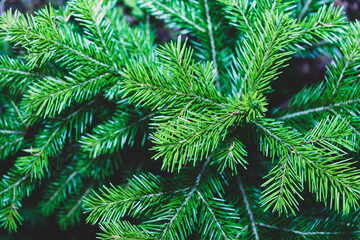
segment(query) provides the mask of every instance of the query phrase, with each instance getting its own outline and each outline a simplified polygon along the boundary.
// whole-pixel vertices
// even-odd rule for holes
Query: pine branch
[[[186,218],[186,222],[190,222],[194,221],[193,217],[191,216],[186,216],[187,214],[191,214],[191,207],[189,210],[188,204],[190,200],[195,201],[195,196],[194,196],[202,178],[205,173],[205,171],[209,164],[211,159],[209,156],[201,169],[200,173],[197,175],[195,183],[187,194],[187,196],[182,202],[181,200],[181,205],[176,208],[175,212],[171,213],[174,215],[170,218],[166,219],[167,221],[164,228],[161,230],[159,240],[163,239],[167,237],[171,237],[172,238],[178,236],[177,231],[178,229],[185,233],[189,234],[189,231],[193,230],[191,229],[184,229],[184,226],[179,225],[180,222]],[[160,210],[160,214],[162,213]]]
[[[211,52],[212,60],[214,64],[215,71],[217,75],[216,80],[216,86],[218,91],[220,91],[220,83],[218,73],[219,69],[218,71],[217,55],[217,51],[215,45],[213,30],[213,26],[210,15],[208,1],[206,0],[204,0],[204,5],[206,13],[206,19],[208,28],[208,32],[207,30],[209,36],[211,48]]]
[[[53,21],[55,13],[52,7],[49,7],[39,12],[38,17],[26,16],[15,11],[14,13],[10,10],[0,18],[0,24],[3,28],[0,32],[0,36],[25,48],[30,52],[27,65],[33,66],[40,61],[41,64],[50,59],[61,61],[68,67],[74,67],[84,65],[89,61],[99,68],[105,71],[110,71],[117,75],[120,72],[108,64],[107,56],[96,49],[93,45],[77,34],[70,32],[66,29],[54,28],[55,22]],[[73,58],[70,60],[70,56]]]
[[[58,217],[59,224],[62,229],[65,229],[68,225],[73,226],[75,223],[80,221],[80,219],[82,207],[83,198],[87,197],[93,189],[94,185],[89,185],[91,186],[87,186],[78,194],[77,194],[76,198],[72,199],[65,204],[64,208],[60,210]]]
[[[346,123],[340,121],[338,117],[325,122],[321,122],[312,130],[306,135],[304,139],[312,139],[315,135],[319,142],[318,146],[308,145],[311,141],[304,141],[300,138],[294,139],[288,137],[296,133],[286,134],[278,129],[269,127],[274,127],[280,123],[261,122],[263,123],[252,121],[263,132],[270,137],[261,140],[264,144],[260,147],[266,152],[270,145],[277,146],[278,150],[270,152],[270,155],[287,156],[293,169],[294,169],[292,174],[299,178],[301,184],[308,180],[310,191],[316,194],[317,200],[322,201],[326,204],[330,201],[330,207],[338,211],[348,212],[351,208],[355,208],[358,204],[359,192],[356,181],[359,170],[354,167],[354,163],[348,159],[344,159],[344,153],[339,152],[339,148],[325,140],[321,142],[318,138],[319,135],[325,136],[334,133],[333,138],[341,145],[346,148],[351,149],[346,138],[351,132],[347,128]],[[268,204],[273,197],[271,194],[272,188],[265,189],[265,197],[262,204]],[[279,196],[281,200],[276,202],[283,207],[290,207],[297,203],[296,201],[286,202]],[[294,199],[288,190],[284,196]],[[339,198],[338,191],[343,193],[344,198]],[[298,191],[292,187],[291,190],[299,195]],[[282,186],[282,180],[274,186]],[[328,182],[327,186],[322,184],[323,181]],[[275,176],[271,181],[277,180]],[[339,133],[341,137],[336,138]],[[278,192],[281,196],[282,191]]]
[[[161,108],[168,103],[167,99],[172,98],[173,100],[170,106],[181,106],[193,100],[206,104],[214,105],[220,107],[224,107],[223,98],[214,87],[212,83],[214,75],[202,75],[198,76],[197,74],[212,73],[212,65],[207,65],[201,66],[193,64],[192,54],[192,50],[181,44],[181,40],[179,37],[177,44],[167,44],[157,51],[157,55],[164,61],[159,63],[164,65],[163,69],[151,66],[145,66],[142,64],[131,63],[127,65],[127,69],[122,76],[125,78],[121,92],[125,96],[131,95],[131,101],[140,103],[145,106],[149,106],[153,108]]]
[[[153,204],[157,204],[163,195],[180,194],[188,190],[188,188],[180,189],[180,190],[171,188],[166,184],[163,183],[162,179],[151,174],[136,176],[127,184],[130,186],[125,189],[120,188],[116,189],[104,188],[101,192],[103,196],[95,193],[95,196],[90,196],[84,200],[85,208],[85,212],[91,212],[87,218],[87,221],[94,224],[98,222],[105,222],[108,220],[117,221],[126,214],[132,215],[151,207]]]
[[[210,152],[214,151],[219,142],[223,140],[228,128],[237,121],[237,116],[225,114],[208,118],[212,115],[198,114],[189,112],[186,117],[180,117],[174,121],[166,124],[166,128],[163,124],[151,137],[156,146],[152,148],[158,152],[154,157],[156,159],[163,157],[163,165],[162,167],[172,171],[177,167],[178,171],[180,171],[181,167],[189,161],[193,163],[194,166],[199,159],[207,158]]]
[[[157,114],[157,112],[153,112],[143,116],[138,116],[137,113],[129,111],[124,113],[124,109],[119,110],[121,111],[116,112],[113,118],[109,121],[103,124],[96,126],[93,130],[93,134],[89,134],[85,136],[79,141],[83,146],[84,150],[86,150],[93,157],[110,152],[110,154],[116,151],[120,148],[124,148],[125,144],[132,145],[134,141],[136,133],[140,130],[142,130],[142,126],[143,122],[147,122],[151,118]]]
[[[278,230],[287,232],[292,233],[298,235],[300,235],[304,237],[308,236],[327,235],[346,235],[350,233],[346,232],[323,232],[311,231],[307,232],[290,229],[278,227],[275,226],[262,223],[258,223],[256,224],[262,227]]]
[[[311,114],[322,112],[331,111],[337,108],[338,107],[347,107],[352,108],[356,106],[360,102],[360,98],[359,98],[357,99],[356,99],[340,102],[333,104],[329,104],[327,105],[314,108],[296,112],[290,113],[277,118],[277,120],[286,120],[292,118],[303,116],[307,116]]]
[[[65,79],[46,78],[32,85],[27,93],[23,102],[28,105],[31,110],[34,109],[36,115],[43,117],[53,116],[58,114],[74,102],[83,102],[97,95],[100,90],[99,86],[102,86],[109,82],[110,73],[106,73],[91,78],[90,77],[79,72],[70,77],[65,77]]]
[[[298,37],[298,30],[294,20],[282,13],[265,11],[261,16],[262,21],[254,22],[256,31],[248,35],[242,46],[239,46],[237,64],[240,69],[235,69],[241,73],[242,81],[236,80],[233,92],[237,92],[239,98],[257,93],[257,95],[270,89],[269,85],[279,74],[278,69],[282,67],[283,63],[293,54],[291,51],[281,52],[281,49],[286,47]]]
[[[248,200],[246,193],[241,180],[240,176],[237,176],[237,178],[240,190],[243,200],[245,204],[246,210],[251,222],[252,231],[254,236],[256,240],[258,240],[260,239],[258,233],[257,226],[256,228],[256,223],[254,217],[254,215],[252,211],[249,203]]]
[[[72,166],[68,166],[57,179],[50,184],[45,195],[45,199],[38,204],[41,206],[42,211],[45,215],[49,215],[53,213],[58,206],[59,206],[61,202],[64,202],[68,195],[72,193],[75,189],[82,185],[81,182],[81,176],[85,170],[89,167],[92,162],[90,161],[88,164],[79,169]]]
[[[22,205],[17,201],[16,195],[16,191],[14,187],[11,199],[11,201],[6,205],[8,206],[2,206],[1,210],[0,211],[0,226],[12,232],[17,230],[17,225],[23,221],[23,220],[18,211],[18,208]]]
[[[253,25],[253,20],[256,14],[254,10],[255,6],[254,5],[256,4],[249,4],[251,3],[247,0],[239,0],[241,1],[233,0],[217,0],[226,6],[227,7],[223,10],[227,13],[226,16],[230,21],[230,23],[234,25],[236,27],[241,31],[245,33],[254,34],[253,28],[252,23]]]
[[[0,71],[1,75],[0,80],[0,87],[6,87],[12,90],[21,92],[25,90],[32,82],[43,77],[41,74],[32,72],[25,64],[21,59],[9,58],[11,57],[4,55],[0,55]]]
[[[180,20],[177,22],[182,22],[186,24],[186,27],[196,29],[197,31],[205,33],[207,30],[196,23],[199,22],[199,18],[193,13],[189,11],[190,7],[185,4],[185,2],[174,0],[156,0],[152,1],[146,0],[142,0],[139,2],[141,7],[147,7],[157,15],[166,20],[170,23],[170,20]],[[190,10],[195,10],[194,8]]]
[[[121,240],[143,240],[156,239],[153,235],[147,232],[146,229],[133,225],[130,223],[126,221],[121,221],[119,222],[114,222],[104,223],[100,225],[100,227],[104,233],[100,233],[99,236],[104,240],[118,239]]]
[[[236,137],[232,138],[229,138],[224,141],[214,152],[214,161],[212,161],[211,165],[215,164],[219,164],[218,169],[221,173],[225,171],[225,169],[230,169],[233,175],[237,175],[237,166],[235,165],[240,164],[245,170],[248,163],[246,159],[247,153],[245,149],[245,145]]]

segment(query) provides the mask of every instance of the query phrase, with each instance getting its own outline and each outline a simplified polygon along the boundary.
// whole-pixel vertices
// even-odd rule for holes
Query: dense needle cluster
[[[74,0],[58,10],[48,6],[31,16],[10,10],[0,17],[0,38],[13,44],[14,55],[0,55],[0,150],[1,166],[10,166],[2,172],[0,187],[0,226],[13,232],[23,220],[21,215],[22,201],[37,189],[43,194],[38,208],[47,216],[56,213],[60,226],[65,228],[79,222],[83,212],[89,224],[100,224],[99,239],[268,239],[270,235],[275,239],[359,239],[360,169],[358,165],[360,137],[360,86],[358,82],[360,53],[360,22],[348,22],[341,8],[328,1],[278,0],[138,0],[144,15],[131,27],[115,1]],[[316,57],[324,53],[334,59],[327,67],[324,79],[294,95],[286,107],[270,109],[268,100],[273,91],[272,86],[292,57]],[[152,24],[156,17],[180,33],[177,40],[155,45],[155,28]],[[131,151],[135,145],[150,153],[152,159],[125,159],[121,151]],[[129,178],[123,185],[112,186],[112,180],[119,182],[122,177]],[[153,160],[160,163],[161,170],[151,168]]]

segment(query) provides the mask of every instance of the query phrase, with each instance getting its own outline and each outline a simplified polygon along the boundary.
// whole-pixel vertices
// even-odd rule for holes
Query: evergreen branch
[[[352,86],[356,81],[356,77],[352,76],[357,74],[359,66],[358,67],[357,61],[360,57],[360,39],[358,35],[360,34],[360,25],[357,21],[355,24],[351,24],[348,30],[347,36],[342,42],[339,49],[343,52],[344,56],[342,60],[335,59],[335,64],[330,66],[327,72],[326,79],[328,86],[328,98],[331,99],[335,96],[335,94],[344,89],[347,90],[347,86]]]
[[[5,148],[14,144],[15,143],[22,141],[24,138],[25,137],[22,137],[18,138],[13,141],[5,143],[4,145],[0,146],[0,150],[4,150]]]
[[[5,156],[9,156],[9,154],[17,152],[17,151],[21,146],[24,139],[24,137],[18,137],[20,138],[16,138],[10,141],[9,140],[11,139],[9,139],[5,142],[1,144],[0,149],[0,154],[1,158],[5,158]]]
[[[346,121],[348,120],[342,116],[336,111],[332,109],[330,111],[335,114],[335,115],[341,119],[345,122],[347,122],[347,126],[357,135],[360,140],[360,134],[359,130],[358,130],[349,122]]]
[[[124,80],[122,84],[122,89],[120,93],[126,96],[131,95],[130,100],[154,108],[160,108],[169,103],[167,99],[172,98],[172,103],[169,107],[186,105],[188,101],[196,100],[207,105],[209,104],[224,108],[224,97],[219,94],[212,82],[213,78],[212,71],[212,65],[195,65],[192,58],[192,48],[186,48],[185,43],[182,47],[181,38],[178,39],[177,43],[167,44],[158,50],[157,54],[163,61],[159,63],[165,67],[161,68],[150,66],[146,66],[140,63],[131,62],[125,65],[127,69],[123,74]]]
[[[101,44],[105,50],[106,54],[110,56],[110,52],[104,39],[104,35],[102,31],[101,29],[100,31],[100,24],[102,21],[106,11],[102,11],[102,1],[98,2],[86,1],[76,1],[78,2],[73,2],[73,7],[80,12],[80,17],[78,14],[78,18],[79,17],[85,18],[81,21],[85,23],[84,25],[87,26],[91,31],[93,27],[95,27],[95,31],[93,31],[94,36],[95,40],[96,38],[100,39]],[[89,19],[90,20],[90,24],[88,24]]]
[[[85,60],[93,63],[100,67],[111,71],[116,74],[120,73],[117,69],[103,61],[106,57],[100,52],[94,49],[92,45],[85,42],[81,36],[70,32],[64,32],[60,29],[55,29],[51,25],[51,31],[47,31],[49,26],[48,23],[53,24],[54,13],[52,8],[50,6],[38,14],[44,17],[43,18],[39,17],[26,16],[16,11],[14,12],[15,16],[13,18],[13,12],[10,10],[5,14],[0,17],[0,24],[2,28],[0,35],[11,41],[28,49],[32,55],[29,55],[29,64],[34,65],[40,58],[42,63],[51,58],[55,58],[58,60],[65,60],[64,64],[70,62],[69,58],[65,59],[69,54],[78,60],[79,56],[82,61],[70,63],[73,65],[79,64]],[[42,29],[38,26],[41,26],[45,29]],[[81,46],[80,48],[75,46]]]
[[[244,0],[217,0],[226,6],[225,10],[226,16],[230,21],[231,25],[232,24],[236,27],[241,31],[248,33],[255,34],[253,30],[253,24],[252,20],[254,16],[254,5],[249,3],[247,0],[243,1]]]
[[[19,70],[14,70],[10,69],[0,68],[1,73],[2,72],[9,73],[13,73],[19,75],[30,76],[35,78],[39,78],[42,76],[40,75],[29,72],[27,72]]]
[[[18,108],[12,99],[10,99],[10,101],[18,116],[24,126],[26,127],[26,122],[25,124],[24,118],[20,112],[19,108]]]
[[[219,230],[220,228],[221,234],[225,239],[229,238],[222,227],[220,223],[220,222],[215,215],[215,214],[211,208],[210,205],[199,191],[197,191],[197,193],[199,196],[201,200],[206,206],[207,210],[210,212],[212,219],[214,219],[215,222],[217,227],[218,227]]]
[[[48,208],[57,197],[65,187],[66,187],[68,183],[74,179],[80,172],[79,170],[76,170],[66,178],[66,179],[58,188],[50,197],[48,201],[43,205],[42,206],[43,210],[44,209]]]
[[[126,221],[121,221],[117,222],[101,223],[100,228],[105,232],[98,235],[104,240],[118,239],[121,240],[144,240],[157,239],[145,229],[132,224]]]
[[[158,0],[143,0],[139,2],[142,7],[147,7],[157,15],[161,16],[161,18],[166,18],[164,19],[169,20],[168,16],[172,18],[178,19],[183,22],[189,25],[198,31],[205,33],[206,33],[206,29],[205,29],[196,23],[197,18],[191,19],[189,18],[191,17],[186,16],[186,12],[183,10],[186,9],[185,4],[177,1],[168,1],[172,6],[170,7],[165,4],[166,1]],[[189,16],[194,17],[193,13]]]
[[[262,204],[266,210],[270,207],[274,205],[274,210],[277,210],[280,215],[283,211],[287,214],[289,210],[294,214],[295,214],[295,210],[299,211],[297,198],[302,199],[300,193],[303,189],[300,178],[298,177],[292,164],[289,157],[285,157],[279,161],[279,162],[270,172],[267,176],[271,178],[262,185],[267,187],[263,192],[263,196]],[[293,206],[296,206],[294,210]]]
[[[10,185],[8,185],[7,183],[6,188],[5,188],[0,191],[0,196],[4,195],[7,192],[13,189],[14,189],[23,182],[28,179],[31,175],[31,173],[29,173],[23,176],[18,180],[14,183],[13,183]]]
[[[24,103],[28,104],[29,108],[35,110],[37,116],[47,117],[48,116],[53,116],[60,113],[65,108],[69,106],[73,101],[80,102],[85,101],[96,95],[100,91],[99,87],[105,84],[108,80],[110,73],[106,73],[90,78],[86,75],[82,75],[81,73],[77,73],[76,76],[70,77],[66,77],[66,79],[56,79],[52,78],[43,80],[30,86],[30,90],[25,96]]]
[[[0,129],[0,134],[4,134],[15,135],[22,135],[25,133],[22,131],[18,131],[8,130],[4,130]]]
[[[282,116],[275,118],[278,120],[286,120],[297,117],[304,116],[320,112],[328,111],[333,110],[334,107],[341,107],[349,105],[354,105],[360,102],[360,97],[359,99],[355,99],[342,102],[334,103],[336,104],[331,104],[314,108],[296,112],[289,113]]]
[[[177,97],[185,99],[190,99],[187,101],[192,101],[196,100],[200,102],[202,102],[206,104],[209,104],[220,107],[225,107],[226,109],[226,105],[218,103],[212,100],[205,97],[199,96],[195,94],[189,94],[170,89],[162,88],[158,86],[149,84],[149,83],[144,84],[137,82],[134,80],[128,80],[129,82],[125,84],[131,85],[131,89],[136,87],[140,90],[136,90],[140,93],[137,94],[141,93],[141,90],[156,92],[158,94],[153,94],[152,97],[153,97],[161,93],[166,93],[175,97]],[[135,95],[136,96],[133,95],[132,97],[131,95],[132,101],[138,101],[139,97]],[[148,104],[148,102],[142,102],[143,105]],[[153,104],[152,102],[149,103],[154,105],[156,104],[155,100]],[[126,97],[128,93],[124,93]],[[144,99],[140,101],[145,101],[145,99]]]
[[[23,219],[20,215],[18,211],[18,209],[20,205],[20,203],[16,201],[16,192],[14,187],[10,203],[6,206],[1,208],[0,211],[0,222],[1,222],[0,226],[5,228],[9,230],[9,232],[16,231],[18,223],[20,223]]]
[[[269,143],[263,145],[262,149],[268,149],[270,145],[276,144],[279,149],[271,152],[272,155],[276,154],[279,156],[289,156],[289,162],[294,170],[292,175],[296,176],[300,180],[294,181],[303,184],[304,181],[308,181],[310,191],[315,193],[318,199],[327,203],[329,192],[328,188],[331,188],[331,201],[330,207],[334,207],[338,212],[340,209],[340,201],[342,201],[343,208],[342,211],[346,212],[358,205],[358,200],[360,197],[360,188],[356,182],[360,170],[355,169],[352,162],[347,159],[343,159],[344,153],[339,152],[339,148],[328,142],[324,141],[316,146],[312,145],[302,145],[298,148],[296,142],[301,143],[302,139],[291,139],[283,133],[277,129],[273,128],[276,124],[272,124],[263,122],[264,126],[259,122],[251,121],[269,136],[278,143],[273,143],[271,139],[264,138],[263,142],[269,141]],[[305,136],[305,139],[315,137],[322,135],[331,134],[339,123],[339,118],[333,118],[328,124],[321,122]],[[340,132],[341,137],[338,137],[338,143],[349,149],[346,138],[350,134],[345,123],[341,123],[339,127],[335,132]],[[272,188],[265,190],[266,198],[263,200],[263,204],[267,203],[272,197],[270,194]],[[282,206],[290,207],[298,202],[293,200],[290,202],[281,201]],[[296,191],[293,186],[288,192],[292,197],[291,190],[298,195],[299,187]],[[338,196],[338,191],[341,191],[345,196],[342,200]],[[324,186],[319,180],[329,182]],[[309,176],[315,176],[313,179]]]
[[[84,0],[80,1],[76,1],[70,2],[70,6],[76,11],[75,17],[76,16],[78,21],[87,29],[85,32],[97,45],[104,49],[107,55],[114,64],[114,69],[119,70],[114,59],[115,55],[113,51],[114,47],[114,42],[110,40],[112,40],[112,32],[109,27],[110,22],[106,18],[105,20],[106,9],[103,5],[103,1]]]
[[[240,73],[242,80],[236,79],[234,85],[235,91],[242,95],[237,97],[241,98],[244,96],[248,97],[252,95],[259,95],[264,92],[270,90],[269,84],[279,75],[278,71],[286,60],[292,55],[291,51],[282,52],[281,49],[285,48],[297,38],[299,30],[294,19],[283,13],[266,11],[260,15],[263,21],[258,21],[254,23],[256,31],[248,35],[247,39],[243,40],[243,45],[238,47],[238,58],[236,61],[235,66]]]
[[[314,231],[299,231],[297,230],[284,228],[259,222],[256,223],[256,224],[262,227],[268,228],[271,229],[279,230],[292,233],[298,235],[304,236],[304,237],[308,236],[325,235],[346,235],[350,233],[348,232],[331,232],[322,231],[324,232]],[[357,233],[360,231],[357,231],[353,233]]]
[[[302,8],[301,12],[298,17],[298,20],[301,21],[305,15],[305,14],[309,8],[310,4],[311,4],[312,0],[306,0],[306,2]]]
[[[65,217],[68,218],[72,215],[77,208],[81,205],[82,201],[82,199],[88,195],[93,188],[92,184],[91,186],[88,187],[84,192],[84,193],[79,200],[77,200],[73,207],[69,210]]]
[[[299,34],[298,41],[310,44],[309,40],[319,42],[314,37],[327,40],[328,42],[332,42],[338,39],[337,33],[344,33],[344,28],[342,23],[346,20],[343,12],[341,7],[334,7],[334,5],[326,6],[328,5],[323,5],[316,13],[309,17],[304,18],[303,20],[298,22],[302,29]]]
[[[3,54],[0,58],[0,71],[1,75],[0,80],[0,87],[7,87],[13,91],[24,91],[27,87],[30,84],[34,81],[43,77],[43,75],[39,73],[35,73],[30,70],[21,59],[11,58]]]
[[[237,166],[235,165],[239,164],[244,168],[246,169],[246,165],[248,164],[244,157],[248,155],[243,144],[237,137],[233,137],[235,138],[231,138],[227,139],[222,143],[220,145],[214,152],[214,161],[212,161],[211,165],[215,164],[219,164],[218,169],[220,172],[224,172],[226,168],[230,168],[230,171],[231,169],[233,175],[237,175]]]
[[[205,173],[205,171],[209,164],[211,159],[210,155],[205,162],[196,178],[195,184],[192,186],[190,190],[187,194],[187,196],[182,203],[175,211],[175,212],[174,216],[171,217],[168,223],[166,223],[166,225],[161,234],[159,240],[161,240],[165,238],[167,233],[171,230],[170,229],[175,222],[176,219],[179,215],[181,211],[185,208],[191,197],[193,197],[196,192],[201,180],[201,179]]]
[[[69,225],[73,226],[75,223],[80,221],[81,211],[83,198],[87,197],[93,189],[93,184],[87,186],[83,191],[76,196],[78,198],[75,198],[65,204],[65,206],[60,212],[58,216],[58,219],[60,227],[64,229]]]
[[[90,165],[94,163],[94,159],[86,163],[85,165],[80,167],[81,168],[70,166],[61,173],[60,177],[51,183],[45,195],[45,199],[38,205],[42,207],[42,212],[46,214],[46,215],[50,215],[60,203],[66,199],[67,193],[68,191],[70,195],[72,191],[71,189],[79,188],[81,177],[84,173],[84,171],[88,169]]]
[[[216,57],[217,52],[215,47],[215,43],[213,33],[213,29],[212,22],[210,16],[208,2],[208,0],[204,0],[204,4],[206,13],[206,17],[208,29],[208,33],[210,40],[212,60],[214,64],[215,70],[217,75],[216,80],[216,86],[218,91],[220,91],[220,83],[218,73],[219,75],[218,71],[217,56]]]
[[[134,122],[134,116],[131,116],[131,112],[127,113],[122,111],[116,113],[112,119],[104,124],[96,126],[93,130],[94,134],[87,134],[86,136],[82,136],[80,142],[85,150],[88,151],[93,158],[100,154],[111,153],[119,148],[123,148],[127,142],[130,146],[134,140],[136,132],[141,128],[140,123],[147,121],[158,113],[157,111],[148,114],[140,118]],[[122,141],[118,141],[119,138]]]
[[[105,222],[109,220],[116,221],[118,220],[126,214],[132,215],[149,208],[154,204],[158,204],[162,199],[169,195],[183,194],[190,188],[176,189],[163,183],[162,179],[151,174],[145,175],[144,174],[139,176],[134,176],[133,179],[129,180],[128,187],[124,188],[112,189],[104,187],[104,190],[101,190],[102,196],[95,193],[95,196],[90,196],[84,200],[85,212],[91,212],[87,218],[87,221],[94,224],[97,222]]]
[[[247,213],[251,222],[252,229],[253,235],[254,233],[255,240],[259,240],[260,239],[259,236],[255,221],[253,212],[252,211],[246,195],[246,193],[241,180],[240,176],[237,176],[237,178],[239,186],[240,191],[242,195],[243,201],[244,201]]]
[[[73,130],[73,135],[77,136],[86,130],[86,126],[93,115],[86,111],[87,107],[91,106],[92,100],[68,115],[62,118],[51,127],[48,125],[43,128],[35,138],[33,143],[35,147],[32,147],[22,150],[31,154],[29,155],[18,157],[15,162],[15,166],[22,175],[31,172],[31,177],[41,179],[48,170],[48,157],[53,157],[61,151],[68,136],[71,140],[71,133]]]
[[[167,238],[167,234],[171,234],[170,231],[174,224],[178,225],[178,223],[176,224],[175,222],[179,216],[180,214],[185,208],[190,200],[194,195],[195,191],[196,188],[194,186],[189,193],[188,194],[188,195],[182,203],[181,206],[175,209],[175,214],[170,218],[169,222],[166,223],[165,227],[161,232],[161,234],[159,238],[158,239],[160,240],[165,239]]]
[[[219,141],[223,140],[229,127],[239,120],[237,115],[225,113],[220,115],[205,113],[200,114],[191,112],[188,111],[187,116],[178,118],[166,124],[159,124],[158,131],[151,135],[152,141],[157,145],[152,148],[158,152],[154,157],[156,159],[163,157],[163,168],[167,168],[172,171],[177,167],[179,172],[183,165],[190,161],[195,165],[198,159],[208,158],[210,152],[214,151],[218,145]]]

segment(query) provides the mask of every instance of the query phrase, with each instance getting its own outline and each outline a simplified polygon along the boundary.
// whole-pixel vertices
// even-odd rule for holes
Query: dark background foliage
[[[35,192],[31,198],[26,198],[24,202],[24,206],[21,210],[21,214],[24,218],[23,225],[19,228],[17,233],[9,234],[5,230],[1,230],[0,235],[1,240],[26,240],[35,239],[39,240],[46,239],[56,240],[64,239],[69,240],[94,239],[97,231],[99,227],[86,224],[84,215],[81,224],[66,230],[61,230],[54,215],[50,217],[45,217],[36,209],[40,196]],[[289,62],[289,66],[284,71],[279,80],[274,83],[273,88],[275,91],[271,94],[269,102],[272,104],[268,108],[286,106],[291,96],[296,93],[305,86],[308,86],[324,78],[325,66],[332,60],[326,56],[320,55],[316,59],[292,58]],[[63,5],[67,0],[0,0],[0,14],[4,13],[7,9],[11,8],[30,13],[49,3],[56,7]],[[336,0],[335,3],[342,6],[349,20],[360,19],[360,0]],[[157,27],[156,42],[160,43],[176,38],[176,31],[170,29],[166,29],[161,21],[152,19]],[[140,146],[135,146],[131,152],[123,150],[120,154],[124,161],[124,166],[126,166],[126,161],[131,155],[131,159],[150,159],[149,153],[140,151]],[[125,1],[119,0],[119,5],[123,7],[125,13],[128,17],[128,21],[132,24],[136,24],[136,13],[130,5],[136,1],[132,0]],[[11,51],[9,44],[5,42],[0,42],[0,54],[10,53]],[[150,163],[153,168],[152,172],[156,172],[160,167],[159,163]],[[115,186],[119,182],[124,181],[125,175],[119,179],[111,179]],[[0,173],[1,169],[7,169],[7,166],[0,166]],[[41,192],[41,187],[35,191]]]

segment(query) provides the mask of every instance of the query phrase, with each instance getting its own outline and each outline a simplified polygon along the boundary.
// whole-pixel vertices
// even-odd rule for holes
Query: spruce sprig
[[[146,14],[135,24],[129,24],[116,1],[78,0],[56,10],[51,5],[31,15],[11,10],[0,17],[0,38],[14,44],[20,56],[0,56],[0,156],[4,164],[11,164],[2,173],[0,184],[0,226],[13,232],[24,221],[21,214],[23,199],[32,195],[35,189],[44,189],[39,207],[44,215],[56,214],[60,227],[66,228],[80,222],[82,211],[87,215],[87,223],[99,225],[103,233],[98,233],[101,239],[258,239],[274,236],[278,238],[319,239],[325,236],[335,238],[359,238],[358,214],[360,191],[357,159],[360,135],[358,71],[360,23],[347,21],[341,8],[316,1],[221,0],[215,1],[142,0],[138,3]],[[294,56],[316,56],[320,51],[333,56],[333,60],[328,66],[323,81],[305,88],[281,108],[272,109],[269,94],[273,94],[272,86]],[[151,15],[162,20],[179,34],[177,40],[156,45]],[[160,163],[149,162],[138,156],[138,151]],[[320,201],[323,207],[313,204]],[[340,50],[337,54],[331,48]]]

